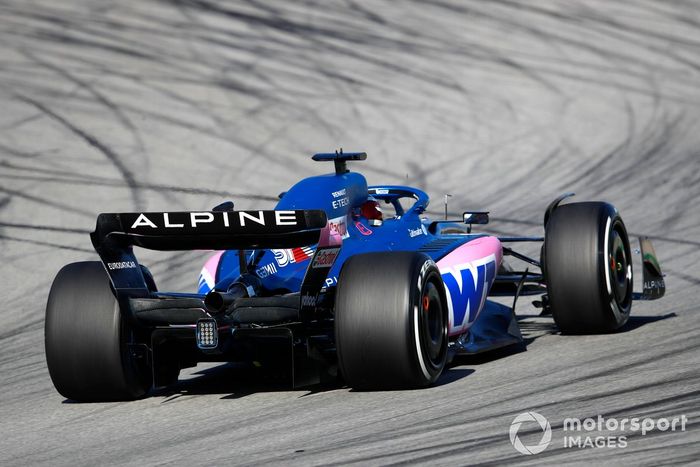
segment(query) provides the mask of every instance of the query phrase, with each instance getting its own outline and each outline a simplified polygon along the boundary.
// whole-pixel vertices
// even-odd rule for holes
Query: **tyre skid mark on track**
[[[689,274],[667,269],[664,269],[664,271],[672,276],[675,276],[688,283],[696,286],[700,285],[700,277],[696,277]]]
[[[423,449],[393,452],[388,453],[382,456],[369,456],[358,459],[349,459],[353,462],[358,461],[368,461],[380,459],[386,456],[392,457],[407,452],[429,451],[433,447],[440,450],[424,457],[411,457],[411,463],[436,459],[440,459],[464,452],[466,449],[480,447],[495,446],[503,444],[504,440],[502,436],[491,437],[471,438],[475,443],[468,441],[453,443],[442,443],[429,446]],[[653,413],[644,413],[636,412],[637,407],[632,406],[617,413],[613,412],[606,412],[604,416],[609,417],[617,415],[624,416],[646,416],[657,415]],[[454,428],[455,424],[447,424],[436,426],[430,424],[422,428],[431,433],[435,433],[439,430]],[[546,457],[554,457],[566,453],[567,449],[553,449],[549,447],[546,452]],[[506,412],[487,417],[484,421],[494,418],[508,417],[512,413]],[[552,429],[558,432],[563,429],[563,422],[553,422]],[[499,459],[497,463],[509,460],[523,460],[516,453],[513,457],[509,456],[503,459]],[[521,430],[523,435],[539,433],[539,429]],[[669,407],[670,412],[663,412],[658,415],[666,415],[677,412],[673,411],[674,407]],[[400,432],[396,434],[396,438],[404,436],[408,437],[412,435]],[[690,422],[687,426],[691,428],[696,425],[700,425],[700,422]],[[464,446],[452,449],[443,448],[460,444]],[[365,441],[376,441],[375,437],[368,437]],[[537,406],[538,410],[545,408],[548,404],[544,406]],[[659,432],[655,435],[664,436],[664,432]],[[579,418],[585,418],[582,414]]]
[[[129,188],[131,193],[132,200],[136,209],[142,209],[144,203],[141,195],[137,187],[137,183],[134,175],[130,169],[123,163],[120,156],[104,143],[95,136],[78,127],[70,121],[50,109],[43,104],[31,98],[21,95],[16,95],[15,98],[35,107],[49,117],[63,126],[85,142],[100,152],[119,172]]]
[[[505,222],[541,228],[541,213],[515,196],[539,183],[555,187],[579,180],[589,161],[600,161],[585,181],[609,194],[609,200],[632,206],[642,192],[636,188],[658,181],[677,185],[676,194],[669,193],[666,206],[647,220],[648,208],[635,210],[624,219],[638,219],[629,226],[651,234],[664,232],[658,248],[663,267],[695,277],[699,258],[691,249],[699,232],[693,205],[699,183],[689,175],[663,174],[675,166],[697,169],[697,146],[683,123],[667,132],[662,131],[676,117],[684,122],[696,120],[699,94],[693,89],[698,54],[673,39],[678,33],[665,25],[677,22],[697,26],[698,5],[648,2],[609,9],[607,1],[579,9],[553,4],[545,6],[516,3],[404,4],[400,16],[395,9],[375,4],[369,16],[351,5],[325,5],[311,16],[294,4],[246,2],[236,7],[252,18],[226,16],[179,2],[118,6],[108,11],[66,5],[58,9],[49,3],[0,8],[11,22],[11,32],[0,31],[10,48],[20,44],[40,56],[54,52],[66,70],[88,83],[106,73],[123,80],[119,84],[99,84],[106,96],[128,116],[140,115],[164,130],[152,138],[185,132],[206,147],[209,138],[231,144],[247,159],[235,168],[254,167],[249,156],[262,150],[260,160],[283,166],[289,154],[308,150],[293,142],[285,126],[274,123],[294,119],[328,136],[305,144],[338,140],[346,146],[353,135],[345,130],[356,125],[343,119],[347,115],[371,117],[366,110],[371,106],[376,121],[386,121],[381,140],[366,123],[370,154],[392,153],[397,138],[410,142],[411,154],[431,155],[430,135],[418,129],[411,119],[421,109],[447,109],[447,117],[458,116],[463,120],[455,123],[452,136],[462,145],[478,132],[491,132],[496,141],[511,134],[497,125],[510,107],[511,123],[533,116],[521,111],[523,102],[511,90],[521,85],[547,100],[552,94],[528,77],[528,72],[558,86],[566,94],[582,92],[593,102],[616,90],[624,94],[628,127],[619,132],[626,145],[607,139],[604,150],[595,150],[576,138],[577,125],[554,125],[551,139],[545,128],[532,128],[533,139],[523,145],[535,145],[542,152],[534,156],[532,165],[541,165],[547,154],[546,174],[523,170],[504,175],[500,181],[516,194],[503,193],[498,187],[470,195],[469,203],[496,202]],[[292,403],[296,414],[278,405],[272,397],[254,411],[243,399],[236,400],[236,410],[243,412],[236,424],[214,422],[211,427],[193,424],[177,439],[179,446],[236,437],[242,439],[238,458],[215,448],[205,456],[221,458],[223,463],[275,459],[278,462],[352,462],[358,455],[386,463],[408,458],[401,452],[424,453],[423,462],[523,462],[523,457],[511,450],[505,431],[514,411],[567,395],[562,384],[541,399],[520,381],[498,380],[499,391],[477,384],[503,375],[497,370],[517,363],[518,359],[477,367],[476,376],[423,392],[420,400],[407,392],[380,409],[404,413],[366,424],[366,418],[350,413],[342,425],[326,424],[318,439],[318,429],[287,430],[298,426],[298,410],[310,409],[305,420],[319,420],[314,404]],[[695,311],[692,286],[679,291],[679,278],[670,272],[669,302],[658,302],[664,313],[673,310],[679,317],[659,325],[633,329],[630,334],[597,339],[595,344],[613,349],[619,337],[635,352],[634,359],[648,358],[650,364],[621,370],[628,377],[612,388],[622,393],[608,395],[616,364],[603,358],[586,358],[583,365],[604,369],[595,381],[608,386],[599,391],[601,405],[625,413],[628,400],[649,402],[645,409],[666,416],[665,410],[692,408],[691,400],[654,403],[658,394],[676,396],[679,391],[697,388],[697,377],[667,353],[658,364],[656,352],[676,348],[678,340],[692,339],[698,327],[686,318]],[[59,440],[66,432],[120,433],[148,401],[109,405],[119,410],[112,427],[104,425],[90,406],[64,405],[59,418],[48,422]],[[480,152],[449,155],[437,159],[449,164],[450,173],[469,174],[471,171],[490,174],[490,167],[472,163],[473,157],[487,157],[498,164],[509,164],[503,154],[520,150],[495,144]],[[51,83],[37,83],[46,73],[20,66],[1,80],[50,106],[44,97],[65,95]],[[136,441],[131,454],[155,462],[181,455],[184,463],[202,453],[179,450],[172,438],[150,437],[147,446]],[[615,453],[618,461],[667,462],[670,453],[679,463],[695,448],[690,442],[665,450],[659,445]],[[21,409],[52,394],[42,370],[27,374],[24,387],[15,381],[6,398],[23,390],[26,396],[11,402]],[[22,447],[20,443],[8,450],[13,462],[69,463],[68,447],[60,447],[47,434],[46,448],[51,460]],[[89,435],[79,446],[86,460],[100,458],[103,463],[139,461]],[[314,403],[326,408],[345,407],[347,399],[363,401],[362,415],[377,415],[376,399],[344,390],[325,395]],[[362,167],[369,175],[403,182],[411,155],[394,153],[390,170],[381,161]],[[583,453],[550,447],[544,461],[608,460],[590,449]],[[81,112],[91,119],[98,103],[95,96],[74,96],[72,114]],[[71,188],[91,186],[70,179],[47,186],[49,201],[61,204],[62,197],[52,195]],[[4,348],[23,359],[36,345],[37,331],[27,333],[18,348]],[[522,392],[501,408],[493,405],[484,410],[470,402]],[[259,441],[270,434],[284,434],[277,452],[256,451]],[[461,445],[443,446],[432,427],[464,437]],[[224,105],[207,95],[199,102],[191,98],[190,87],[224,96]],[[659,26],[653,37],[645,37],[649,18],[672,18]],[[462,412],[446,417],[451,397],[440,392],[451,388],[460,392],[451,402]],[[206,188],[226,186],[225,170],[216,172]],[[53,162],[88,172],[79,160],[66,157]],[[226,122],[248,119],[262,130],[245,135],[248,128]],[[414,171],[426,186],[439,178],[426,169]],[[183,105],[150,111],[150,103],[176,100]],[[38,201],[9,194],[13,209]],[[549,406],[557,415],[576,406],[576,400]],[[196,408],[180,405],[183,413],[162,412],[180,421]],[[581,107],[556,96],[554,106],[571,106],[570,118]],[[461,187],[468,178],[449,177],[439,185]],[[482,115],[484,101],[492,104],[501,98],[499,110]],[[128,92],[144,93],[143,104],[124,98]],[[398,82],[401,68],[417,66],[418,70]],[[214,153],[208,164],[222,166],[228,159]],[[520,173],[535,177],[535,183],[514,183]],[[496,408],[504,420],[502,427],[487,414]],[[121,64],[139,63],[138,73],[119,69]],[[560,370],[561,383],[582,375]],[[557,336],[544,335],[540,345],[556,345]],[[6,222],[28,224],[11,210]],[[602,186],[625,174],[619,189]],[[141,50],[156,59],[144,60],[128,53]],[[285,451],[291,445],[305,448],[306,453],[290,454]],[[241,423],[250,423],[253,434],[236,431]],[[653,382],[675,373],[670,367],[679,365],[672,382]],[[455,23],[469,26],[469,36],[460,35]],[[309,166],[294,162],[289,172],[307,170]],[[291,176],[277,176],[267,181],[266,188]],[[5,189],[26,194],[9,179]],[[507,76],[512,87],[500,87],[499,76]],[[637,384],[634,374],[641,372],[649,384]],[[678,359],[692,360],[691,350],[683,350]],[[397,427],[414,431],[394,438]],[[344,53],[343,47],[355,46],[355,57]],[[483,72],[475,81],[467,70],[476,69]],[[82,413],[66,428],[66,416]],[[255,94],[255,103],[242,100],[245,93]],[[185,257],[177,260],[177,268],[185,272]],[[54,37],[77,36],[53,45]],[[217,399],[212,403],[232,407],[231,401]],[[629,343],[630,336],[644,341],[638,347]],[[497,40],[496,34],[513,36],[512,41]],[[321,77],[313,77],[314,70],[329,68]],[[545,358],[535,345],[532,358]],[[681,208],[687,221],[666,222],[680,217]],[[170,196],[174,203],[184,203],[181,196]],[[674,326],[684,327],[678,334],[670,334]],[[587,397],[597,397],[575,383]],[[494,86],[477,86],[494,78]],[[348,448],[339,439],[355,440]],[[648,163],[640,154],[657,157]],[[214,51],[198,58],[196,51]],[[606,164],[600,159],[607,154],[612,160]],[[173,7],[185,14],[172,16]],[[199,193],[201,196],[220,196],[218,193]],[[516,216],[537,221],[515,221]],[[409,88],[402,94],[391,88]],[[475,108],[452,111],[457,106]],[[481,434],[471,427],[485,427]]]
[[[94,218],[94,213],[90,211],[74,207],[67,204],[54,201],[50,199],[32,195],[19,191],[2,187],[0,185],[0,191],[15,198],[20,198],[31,202],[54,207],[62,211],[75,213],[89,218]]]
[[[26,243],[37,246],[43,246],[55,248],[63,250],[75,251],[85,253],[94,253],[94,250],[78,247],[51,242],[49,242],[38,240],[34,240],[4,235],[5,234],[0,234],[0,240],[18,242],[22,243]]]
[[[122,111],[118,105],[113,102],[91,84],[75,76],[69,71],[63,67],[56,65],[36,56],[32,53],[27,51],[20,51],[29,59],[37,64],[54,72],[68,81],[75,84],[89,93],[95,100],[101,104],[116,117],[117,121],[131,134],[141,155],[141,159],[148,160],[145,156],[144,149],[144,142],[137,127],[126,114]]]
[[[66,227],[61,226],[41,225],[27,224],[0,222],[0,227],[11,228],[16,228],[30,230],[41,230],[59,232],[81,234],[87,234],[91,233],[91,230]]]
[[[26,332],[33,331],[43,326],[44,319],[43,315],[39,317],[34,317],[23,322],[21,326],[14,329],[4,330],[0,335],[0,341],[20,335]],[[9,355],[5,358],[0,358],[0,364],[4,364],[8,361],[14,361],[16,358],[7,354],[4,355]],[[2,342],[3,347],[10,344]]]
[[[323,451],[332,452],[337,449],[355,446],[361,446],[369,441],[374,443],[411,437],[426,432],[435,434],[447,430],[453,430],[461,424],[478,424],[497,419],[506,419],[514,414],[511,409],[489,413],[480,417],[473,417],[456,414],[443,414],[439,416],[426,418],[419,422],[404,425],[397,429],[389,429],[385,432],[380,431],[335,443],[327,444],[321,449],[315,449],[316,452]],[[656,407],[667,401],[671,402],[685,400],[692,401],[696,393],[660,398],[660,400],[649,403],[633,405],[620,409],[616,412],[605,412],[606,416],[622,415],[627,416],[638,413],[639,408]],[[676,378],[669,380],[637,386],[630,390],[635,391],[657,387],[675,387],[680,383],[688,380]],[[557,408],[569,402],[574,402],[579,399],[574,397],[536,405],[537,410],[545,411],[549,408]],[[597,397],[585,400],[589,402],[599,399],[604,399],[616,395],[624,395],[631,391],[621,390],[617,392],[601,394]],[[500,436],[478,438],[488,444],[492,441],[500,444],[505,440]],[[552,428],[560,427],[561,423],[554,422]],[[372,431],[367,426],[364,431]],[[408,412],[404,416],[409,416]],[[582,414],[580,418],[584,418]]]
[[[230,197],[236,199],[240,199],[262,201],[278,201],[277,197],[262,195],[253,195],[210,189],[146,183],[135,183],[133,186],[138,189],[158,192],[160,193],[171,192],[198,195],[213,195],[223,197]],[[10,178],[16,180],[20,180],[39,181],[45,183],[96,186],[123,188],[125,184],[124,181],[107,178],[61,178],[45,176],[22,176],[0,175],[0,178]]]

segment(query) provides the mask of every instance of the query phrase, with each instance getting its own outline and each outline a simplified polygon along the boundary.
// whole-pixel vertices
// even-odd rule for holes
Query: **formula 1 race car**
[[[225,202],[210,211],[100,214],[91,240],[102,261],[71,263],[60,270],[53,283],[46,308],[45,341],[48,369],[56,389],[67,398],[78,401],[128,400],[144,396],[152,388],[175,384],[181,369],[203,362],[233,362],[244,367],[263,368],[299,386],[340,378],[356,389],[416,388],[434,384],[454,355],[479,353],[523,342],[513,310],[518,296],[537,295],[535,303],[565,334],[606,333],[620,329],[628,320],[633,299],[658,299],[666,292],[663,277],[649,239],[640,238],[644,277],[642,293],[633,293],[632,253],[624,223],[613,205],[601,202],[560,203],[571,194],[558,197],[544,212],[544,237],[500,237],[472,231],[473,226],[489,223],[488,212],[464,212],[462,219],[431,221],[424,216],[430,198],[421,190],[403,186],[369,186],[361,174],[347,171],[346,162],[365,160],[366,153],[315,154],[314,161],[333,161],[334,174],[305,178],[282,194],[274,210],[233,210],[233,202]],[[137,262],[132,246],[156,250],[219,250],[203,267],[197,293],[159,292],[149,270]],[[542,242],[540,258],[530,258],[508,246],[518,242]],[[513,296],[513,307],[487,300],[487,296]],[[514,269],[513,260],[524,265]]]

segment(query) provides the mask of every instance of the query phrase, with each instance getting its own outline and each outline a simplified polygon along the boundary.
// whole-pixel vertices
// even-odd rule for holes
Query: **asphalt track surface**
[[[474,1],[387,2],[151,1],[100,2],[0,0],[0,465],[243,464],[380,464],[577,463],[658,465],[700,462],[700,253],[700,2],[683,1],[586,2]],[[663,301],[635,304],[630,324],[617,335],[564,337],[524,299],[517,307],[528,350],[501,358],[458,362],[432,389],[395,392],[355,392],[341,386],[289,390],[240,379],[230,368],[200,367],[185,373],[176,387],[130,403],[77,404],[64,400],[51,386],[43,349],[44,306],[52,279],[62,264],[96,258],[87,239],[98,212],[205,209],[231,198],[239,208],[272,207],[276,195],[302,176],[330,171],[308,155],[337,148],[368,151],[369,159],[353,166],[366,174],[370,183],[414,184],[433,195],[432,211],[439,215],[443,194],[451,193],[450,210],[489,208],[495,233],[540,234],[544,206],[560,192],[575,191],[579,199],[602,199],[616,204],[632,233],[652,236],[667,276],[668,295]],[[564,448],[562,424],[566,417],[672,417],[687,416],[686,432],[627,433],[627,448]],[[152,268],[161,289],[193,290],[204,255],[199,252],[164,254],[142,252],[139,257]],[[507,432],[515,415],[533,409],[553,424],[552,444],[538,456],[523,456],[512,448]],[[520,433],[526,443],[538,442],[542,432],[532,425]]]

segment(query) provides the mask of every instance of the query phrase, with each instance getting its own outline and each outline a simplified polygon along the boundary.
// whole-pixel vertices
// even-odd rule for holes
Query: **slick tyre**
[[[554,320],[561,331],[567,334],[592,334],[613,332],[625,324],[630,316],[633,280],[630,245],[624,223],[615,208],[610,204],[599,202],[583,202],[564,205],[554,210],[546,227],[543,255],[544,273],[547,286],[549,302]]]
[[[149,369],[138,366],[129,354],[127,345],[131,334],[111,287],[109,279],[101,263],[97,262],[80,262],[69,264],[61,269],[54,280],[47,303],[45,325],[45,347],[48,370],[54,385],[60,394],[69,399],[80,402],[130,400],[144,395],[152,385]]]
[[[352,256],[345,263],[339,277],[335,305],[335,327],[336,347],[341,374],[349,386],[361,390],[414,388],[428,386],[437,380],[446,365],[448,337],[448,317],[443,283],[437,266],[427,255],[413,252],[383,252]]]

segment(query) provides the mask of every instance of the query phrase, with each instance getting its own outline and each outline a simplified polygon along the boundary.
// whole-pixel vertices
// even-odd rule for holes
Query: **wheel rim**
[[[619,225],[616,225],[611,231],[609,241],[609,256],[607,259],[607,267],[610,271],[611,287],[615,298],[618,303],[625,306],[629,299],[632,284],[631,279],[630,266],[628,256],[628,249]]]
[[[443,358],[446,330],[443,310],[439,292],[433,281],[427,281],[420,298],[419,309],[422,335],[421,342],[423,353],[427,356],[429,361],[434,368],[440,366]]]

